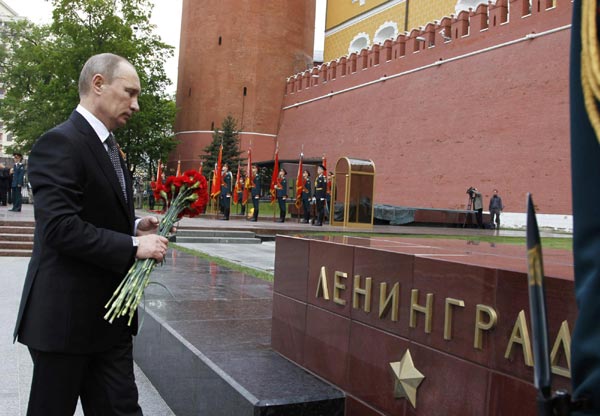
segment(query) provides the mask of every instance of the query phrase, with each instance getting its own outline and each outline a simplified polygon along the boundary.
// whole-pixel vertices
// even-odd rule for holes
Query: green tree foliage
[[[126,58],[137,68],[142,87],[139,103],[141,111],[132,118],[126,127],[115,132],[116,137],[127,157],[128,168],[133,172],[140,166],[152,173],[158,158],[164,158],[175,146],[172,128],[176,110],[174,102],[165,93],[168,80],[164,68],[164,61],[173,54],[173,47],[162,42],[158,36],[152,33],[153,27],[149,21],[152,5],[148,0],[53,0],[53,22],[49,25],[36,25],[26,21],[12,23],[3,28],[0,34],[0,82],[5,90],[5,97],[0,102],[0,119],[4,120],[7,130],[13,133],[15,144],[12,149],[27,153],[35,141],[42,133],[65,120],[77,105],[79,100],[77,84],[80,70],[87,59],[96,53],[111,52]]]
[[[213,141],[204,150],[206,154],[200,156],[204,162],[203,173],[207,178],[211,178],[211,172],[217,162],[220,145],[223,144],[222,163],[228,163],[231,172],[237,173],[238,162],[243,165],[246,158],[239,157],[243,153],[240,148],[239,132],[237,129],[237,121],[229,114],[223,121],[221,127],[214,130],[213,135]]]

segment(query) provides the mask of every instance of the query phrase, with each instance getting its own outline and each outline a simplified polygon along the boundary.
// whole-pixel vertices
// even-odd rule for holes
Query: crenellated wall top
[[[566,25],[570,23],[572,0],[499,0],[480,4],[474,9],[464,10],[455,15],[448,16],[398,35],[395,39],[388,39],[381,43],[351,54],[309,69],[303,72],[288,77],[285,91],[286,95],[300,93],[305,90],[319,88],[338,78],[352,75],[384,64],[402,59],[404,64],[410,65],[410,61],[417,62],[416,58],[420,52],[435,50],[444,53],[444,59],[452,58],[452,54],[464,53],[464,46],[477,44],[477,38],[488,38],[490,34],[508,34],[518,27],[527,30],[526,35],[536,31],[535,24],[546,21],[550,27],[554,25]],[[524,28],[529,24],[531,28]]]

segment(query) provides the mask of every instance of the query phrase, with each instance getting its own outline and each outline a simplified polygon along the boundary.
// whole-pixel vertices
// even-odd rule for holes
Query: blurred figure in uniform
[[[310,179],[310,172],[307,170],[303,170],[303,184],[302,197],[303,215],[303,219],[299,222],[304,223],[308,223],[310,219],[310,211],[312,196],[312,187]]]
[[[318,176],[315,181],[315,186],[314,199],[316,203],[316,222],[312,225],[322,226],[323,222],[325,206],[326,202],[327,184],[327,180],[324,174],[326,171],[325,165],[319,165],[317,169]]]
[[[574,399],[588,398],[590,409],[576,414],[581,415],[600,415],[600,324],[600,303],[598,299],[600,295],[600,216],[598,210],[600,203],[600,133],[599,88],[598,51],[600,46],[598,36],[598,12],[600,8],[597,0],[575,0],[573,4],[573,21],[571,34],[570,81],[571,160],[572,174],[573,228],[573,248],[575,279],[575,293],[578,309],[578,315],[573,333],[571,348],[571,371]]]
[[[252,175],[253,179],[250,185],[251,187],[251,196],[253,207],[253,215],[250,221],[256,222],[258,218],[259,212],[259,204],[261,196],[262,190],[262,178],[260,174],[256,165],[252,165]]]
[[[286,212],[286,202],[288,197],[287,192],[287,178],[286,180],[287,171],[283,168],[281,168],[277,180],[275,187],[276,191],[276,196],[278,201],[280,212],[280,218],[275,222],[285,222]]]

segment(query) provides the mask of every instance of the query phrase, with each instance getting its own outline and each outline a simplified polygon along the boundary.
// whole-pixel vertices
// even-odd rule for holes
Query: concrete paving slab
[[[274,273],[275,247],[275,241],[270,241],[259,244],[228,244],[224,245],[218,244],[205,244],[183,243],[177,243],[179,246],[213,256],[222,258],[237,264],[270,273]]]
[[[26,347],[21,344],[12,342],[12,336],[20,299],[21,293],[29,258],[11,257],[0,257],[0,287],[3,287],[0,291],[0,374],[4,375],[0,379],[0,416],[18,416],[26,414],[32,371],[32,363]],[[143,372],[135,365],[135,372],[139,393],[139,402],[145,414],[153,416],[175,416]],[[75,416],[83,416],[82,409],[78,406]]]

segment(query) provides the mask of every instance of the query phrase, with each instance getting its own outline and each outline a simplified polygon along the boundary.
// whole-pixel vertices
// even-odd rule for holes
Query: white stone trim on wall
[[[539,227],[543,229],[550,229],[555,231],[559,231],[571,233],[573,232],[573,216],[569,214],[543,214],[537,213],[536,217]],[[501,219],[501,228],[518,229],[525,229],[527,224],[527,213],[503,212],[500,217]]]
[[[355,52],[358,52],[363,49],[366,48],[370,47],[371,45],[370,39],[368,34],[364,32],[361,32],[354,36],[354,37],[350,43],[348,49],[348,55],[349,55]],[[361,46],[358,42],[362,40],[364,40],[366,44]]]
[[[395,39],[399,33],[398,28],[398,23],[393,21],[387,21],[380,25],[376,31],[373,39],[373,43],[376,44],[378,43],[381,44],[387,39]],[[389,28],[393,28],[393,33],[389,35],[382,36],[378,36],[381,32]]]

